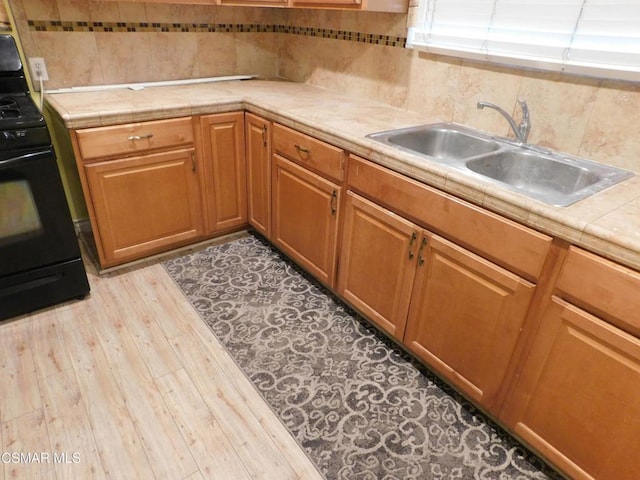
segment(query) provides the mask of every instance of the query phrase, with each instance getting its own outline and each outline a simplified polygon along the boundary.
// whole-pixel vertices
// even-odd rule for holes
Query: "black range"
[[[55,154],[44,118],[30,94],[23,67],[14,39],[9,35],[0,35],[0,321],[71,299],[84,297],[90,290],[57,165]]]

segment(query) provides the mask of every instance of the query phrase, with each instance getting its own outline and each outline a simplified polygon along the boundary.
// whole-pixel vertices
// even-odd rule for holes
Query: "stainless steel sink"
[[[367,137],[409,152],[421,154],[445,163],[455,162],[498,150],[501,146],[491,138],[477,134],[472,130],[453,124],[433,124],[376,133],[367,136]]]
[[[567,206],[633,176],[632,172],[537,147],[529,144],[521,144],[456,124],[439,123],[369,134],[367,137],[429,160],[440,162],[483,181],[490,182],[555,206]]]
[[[466,162],[466,167],[480,176],[486,177],[513,190],[556,206],[565,206],[587,197],[624,179],[629,178],[632,174],[626,171],[581,159],[561,155],[540,153],[522,149],[511,149],[492,155]]]

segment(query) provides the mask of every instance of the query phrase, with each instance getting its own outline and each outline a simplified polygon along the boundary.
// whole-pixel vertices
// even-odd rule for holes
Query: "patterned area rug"
[[[521,446],[466,401],[415,362],[400,349],[259,237],[250,236],[164,262],[164,266],[211,329],[325,477],[329,480],[346,479],[386,480],[487,479],[512,480],[560,478],[539,459]]]

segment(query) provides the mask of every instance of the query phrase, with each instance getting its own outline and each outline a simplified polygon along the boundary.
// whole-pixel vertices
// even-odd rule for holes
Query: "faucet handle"
[[[528,106],[525,100],[521,99],[517,100],[521,107],[522,111],[523,121],[525,118],[528,122],[529,118],[529,111]]]
[[[519,127],[520,135],[520,139],[522,143],[526,143],[528,138],[529,133],[531,129],[529,110],[526,101],[522,99],[517,99],[518,103],[519,103],[522,110],[522,118]]]

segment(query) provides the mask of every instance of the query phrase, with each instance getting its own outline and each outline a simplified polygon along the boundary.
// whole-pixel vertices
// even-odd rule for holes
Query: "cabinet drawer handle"
[[[310,150],[297,144],[294,144],[294,146],[298,152],[298,153],[306,155],[308,155],[310,154]]]
[[[425,263],[425,259],[423,256],[423,250],[425,246],[426,246],[428,242],[426,237],[423,237],[418,254],[418,265],[421,266]]]
[[[139,135],[132,135],[128,137],[129,142],[130,141],[134,141],[139,140],[148,139],[153,137],[153,133],[147,133],[149,134]]]
[[[408,257],[410,261],[414,256],[414,252],[412,250],[413,244],[417,238],[417,233],[415,232],[413,232],[409,243],[409,246]]]
[[[331,196],[331,202],[330,206],[331,210],[331,215],[334,216],[336,215],[337,207],[336,208],[337,195],[337,191],[334,189]]]

